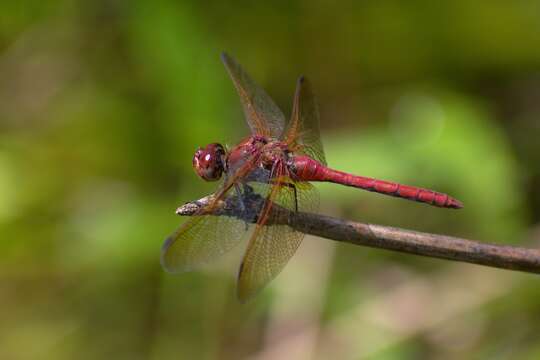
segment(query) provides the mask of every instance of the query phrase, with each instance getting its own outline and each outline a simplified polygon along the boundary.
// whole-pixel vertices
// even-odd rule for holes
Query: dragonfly
[[[289,210],[291,214],[299,212],[317,212],[319,203],[318,192],[310,182],[330,182],[423,203],[443,208],[458,209],[463,207],[462,203],[449,195],[431,190],[347,173],[328,167],[320,135],[318,109],[310,81],[302,75],[297,81],[291,116],[288,121],[272,99],[248,74],[237,61],[226,53],[222,53],[221,58],[239,96],[251,134],[229,150],[217,142],[197,149],[193,157],[193,167],[197,175],[205,181],[222,181],[210,202],[200,209],[167,238],[162,248],[161,263],[166,271],[176,273],[193,270],[214,260],[237,245],[244,238],[249,238],[237,276],[237,295],[241,303],[253,297],[281,272],[301,244],[304,234],[286,225],[272,225],[269,221],[273,208],[278,207]],[[214,211],[218,203],[233,199],[240,216],[220,216]],[[263,204],[255,209],[242,201],[254,192],[264,199]],[[249,225],[245,219],[252,219]]]

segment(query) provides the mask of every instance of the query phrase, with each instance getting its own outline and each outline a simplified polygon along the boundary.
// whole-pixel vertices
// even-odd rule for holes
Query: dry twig
[[[483,265],[497,268],[534,273],[540,273],[540,249],[526,248],[491,244],[449,236],[425,233],[385,226],[355,222],[312,213],[295,213],[274,204],[268,225],[288,225],[296,230],[304,233],[347,243],[402,252],[424,256]],[[252,217],[244,217],[238,209],[237,199],[233,197],[220,202],[210,216],[234,216],[244,221],[253,223],[257,220]],[[184,216],[191,216],[208,204],[213,196],[208,196],[199,200],[187,203],[177,209],[176,214]],[[249,208],[260,208],[264,199],[252,192],[243,200]]]

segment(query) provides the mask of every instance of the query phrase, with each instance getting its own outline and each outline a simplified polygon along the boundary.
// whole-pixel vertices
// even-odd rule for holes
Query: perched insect
[[[306,78],[300,77],[297,83],[291,119],[286,123],[284,115],[262,88],[258,86],[234,59],[223,52],[222,59],[239,94],[251,135],[227,152],[221,144],[213,143],[197,150],[193,158],[193,166],[197,174],[206,181],[215,181],[224,178],[211,203],[201,210],[167,239],[162,250],[162,265],[167,271],[174,272],[188,271],[200,264],[211,260],[230,249],[240,241],[245,233],[251,231],[250,239],[239,271],[237,292],[240,300],[245,301],[261,289],[281,271],[300,245],[304,234],[284,225],[266,225],[272,208],[276,204],[291,211],[316,212],[318,207],[318,193],[309,182],[318,181],[331,182],[441,207],[458,209],[462,207],[461,203],[448,195],[430,190],[349,174],[327,167],[319,132],[319,115],[310,83]],[[252,230],[238,217],[212,216],[212,209],[217,202],[232,197],[239,200],[238,211],[243,212],[243,218],[251,217],[256,225]],[[249,192],[254,191],[265,198],[264,205],[257,209],[257,213],[249,214],[253,209],[242,203],[242,198]]]

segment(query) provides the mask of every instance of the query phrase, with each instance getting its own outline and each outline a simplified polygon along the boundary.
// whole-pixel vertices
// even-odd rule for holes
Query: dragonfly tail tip
[[[464,206],[462,202],[456,199],[452,199],[454,198],[450,199],[447,205],[449,208],[458,209],[462,209]]]

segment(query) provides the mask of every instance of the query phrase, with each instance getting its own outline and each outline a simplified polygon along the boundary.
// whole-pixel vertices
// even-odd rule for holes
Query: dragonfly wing
[[[320,136],[319,119],[319,113],[317,105],[310,81],[303,76],[298,79],[293,104],[293,108],[290,122],[288,124],[284,139],[287,143],[292,144],[298,143],[301,145],[299,152],[307,155],[326,165],[326,161],[322,143]]]
[[[246,224],[235,217],[207,215],[217,210],[217,206],[220,201],[234,205],[233,209],[239,212],[241,207],[236,193],[231,190],[250,170],[254,157],[250,157],[235,173],[230,175],[215,195],[214,199],[175,231],[172,235],[167,238],[162,248],[161,263],[164,269],[169,272],[180,272],[189,271],[204,263],[211,261],[231,249],[240,242],[248,230]]]
[[[163,245],[161,257],[161,264],[166,271],[174,273],[189,271],[194,269],[203,264],[215,259],[219,256],[228,251],[238,244],[247,232],[247,228],[244,223],[232,217],[208,215],[192,217],[167,239]]]
[[[246,119],[252,133],[271,137],[278,138],[282,135],[285,124],[285,118],[282,112],[267,93],[262,89],[234,59],[223,51],[221,58],[236,88],[241,100],[243,106]]]
[[[260,213],[256,228],[252,234],[239,270],[237,294],[240,301],[244,302],[253,296],[278,275],[299,247],[303,238],[304,234],[293,229],[286,225],[265,225],[269,217],[273,204],[277,204],[294,212],[297,206],[299,211],[315,211],[318,206],[318,194],[315,188],[308,183],[295,183],[291,182],[287,183],[296,187],[296,201],[294,188],[289,186],[277,185],[272,186],[264,206]]]

